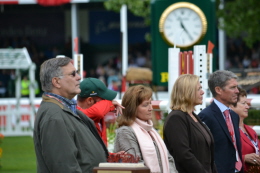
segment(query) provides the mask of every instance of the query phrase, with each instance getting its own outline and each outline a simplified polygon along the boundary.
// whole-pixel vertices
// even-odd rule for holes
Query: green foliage
[[[219,18],[223,18],[223,24],[219,23],[219,27],[226,31],[227,35],[233,38],[240,37],[246,42],[247,46],[251,48],[253,44],[260,40],[260,30],[258,26],[259,26],[260,20],[260,1],[258,0],[234,0],[230,1],[226,1],[225,5],[223,9],[217,11],[217,15]]]
[[[248,117],[244,119],[244,123],[248,125],[260,125],[260,110],[254,109],[249,109],[248,113]]]
[[[113,144],[114,142],[115,136],[115,134],[116,136],[115,131],[117,127],[117,123],[111,123],[109,127],[107,129],[107,135],[108,143]]]
[[[3,143],[4,136],[1,132],[0,134],[0,169],[2,166],[1,161],[3,150],[1,147],[2,142]]]
[[[3,148],[2,167],[0,170],[0,172],[11,173],[35,173],[36,171],[36,157],[34,149],[33,140],[33,139],[34,138],[26,136],[28,137],[5,137],[2,147]]]
[[[104,5],[107,10],[115,11],[116,12],[120,12],[121,6],[125,4],[130,12],[137,16],[142,17],[144,18],[145,22],[149,27],[150,23],[150,15],[151,11],[150,6],[150,0],[108,0],[104,2]]]
[[[107,135],[108,147],[107,147],[109,152],[113,152],[114,148],[114,142],[116,134],[116,132],[115,132],[117,127],[117,123],[111,123],[107,129],[106,128]]]
[[[168,116],[168,112],[164,111],[166,112],[162,112],[163,115],[159,121],[158,119],[158,124],[153,128],[157,129],[158,132],[162,139],[163,139],[163,130],[165,118]]]

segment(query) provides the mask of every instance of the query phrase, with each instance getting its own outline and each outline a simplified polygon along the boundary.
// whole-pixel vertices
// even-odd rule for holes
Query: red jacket
[[[242,160],[244,161],[245,156],[246,154],[255,153],[255,148],[251,142],[248,138],[243,132],[244,131],[240,130],[240,134],[242,146]],[[248,125],[244,125],[244,127],[249,135],[250,135],[251,139],[253,139],[255,142],[257,138],[258,144],[258,146],[260,146],[258,138],[258,136],[254,130],[250,127]],[[248,164],[244,162],[244,168],[245,172],[247,170],[249,165]]]
[[[104,120],[104,116],[109,112],[115,110],[115,108],[113,104],[112,105],[112,101],[108,100],[101,100],[93,105],[89,108],[85,109],[80,108],[82,107],[77,106],[77,109],[81,111],[90,118],[94,121],[96,127],[99,134],[103,140],[107,147],[107,140],[106,129],[106,125]],[[100,123],[102,127],[102,129],[101,130]]]

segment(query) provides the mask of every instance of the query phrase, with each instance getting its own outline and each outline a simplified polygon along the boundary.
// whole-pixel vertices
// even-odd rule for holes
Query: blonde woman
[[[207,127],[199,118],[194,112],[196,105],[202,104],[204,91],[202,89],[198,76],[190,74],[184,74],[179,77],[176,81],[172,89],[171,98],[171,105],[170,107],[172,110],[166,118],[164,126],[164,141],[170,153],[174,158],[176,167],[179,173],[217,173],[216,168],[214,162],[214,142],[213,137],[211,133]]]

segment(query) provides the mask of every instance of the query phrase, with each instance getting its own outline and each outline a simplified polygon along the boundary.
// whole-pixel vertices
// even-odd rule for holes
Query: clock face
[[[185,2],[179,2],[181,3],[176,3],[170,6],[165,10],[161,16],[159,24],[159,30],[163,38],[168,44],[172,46],[175,45],[178,47],[183,48],[187,48],[192,46],[200,41],[204,36],[206,32],[207,28],[207,23],[206,18],[204,14],[198,7],[193,4]]]

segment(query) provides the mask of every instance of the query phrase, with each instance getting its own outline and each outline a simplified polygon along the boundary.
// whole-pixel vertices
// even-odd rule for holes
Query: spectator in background
[[[24,75],[21,81],[21,96],[24,97],[29,97],[30,90],[29,86],[30,88],[30,82],[27,76],[25,75]]]
[[[128,57],[128,67],[138,67],[138,65],[136,63],[135,57],[131,54],[129,52]]]
[[[251,55],[252,59],[259,59],[260,57],[259,58],[259,53],[256,48],[252,48],[252,57]]]
[[[10,75],[9,75],[7,70],[3,69],[5,70],[1,70],[0,73],[0,97],[6,97],[8,95],[7,90],[8,82],[10,79]]]
[[[15,85],[15,78],[16,78],[15,74],[15,70],[10,70],[10,80],[8,82],[8,88],[7,86],[8,90],[8,97],[15,97],[15,90],[16,92]]]
[[[100,162],[106,162],[108,155],[107,148],[99,135],[92,120],[76,109],[77,102],[73,98],[81,92],[80,87],[80,82],[81,78],[77,72],[72,62],[72,59],[67,57],[63,58],[53,58],[46,61],[41,65],[40,74],[41,85],[44,92],[40,106],[37,113],[34,125],[34,143],[37,161],[37,173],[70,173],[74,172],[83,173],[92,172],[93,168],[99,165]]]
[[[106,125],[104,119],[105,115],[109,112],[114,111],[116,111],[116,114],[120,113],[121,115],[123,106],[116,101],[114,100],[117,94],[118,93],[112,90],[108,89],[107,89],[104,83],[98,79],[94,78],[85,78],[80,84],[81,93],[77,95],[77,109],[83,112],[83,113],[94,121],[96,128],[99,134],[103,140],[106,145],[107,145]]]
[[[257,133],[249,126],[245,124],[244,123],[244,119],[248,117],[248,112],[249,106],[247,102],[247,94],[245,90],[239,87],[238,101],[229,107],[238,114],[240,118],[239,126],[242,146],[242,158],[244,166],[244,169],[245,173],[251,169],[252,169],[252,166],[258,166],[260,169],[260,158],[259,153],[260,155],[259,146],[259,142]],[[259,170],[255,172],[259,172]]]
[[[99,64],[97,67],[96,72],[96,73],[98,77],[98,79],[100,79],[106,86],[107,84],[107,75],[105,70],[103,66]]]
[[[109,87],[111,88],[109,89],[114,88],[112,86],[116,87],[115,86],[114,84],[116,84],[119,80],[118,74],[117,76],[115,70],[112,70],[108,72],[107,85]],[[114,90],[115,88],[112,90],[116,91],[118,90]]]
[[[243,68],[247,68],[251,67],[251,60],[246,54],[243,58],[242,62],[243,66]]]
[[[6,95],[6,91],[7,89],[2,81],[0,81],[0,97],[5,97]]]
[[[136,63],[138,67],[144,67],[146,63],[146,57],[139,51],[137,52]]]
[[[119,91],[119,87],[118,80],[112,80],[108,87],[108,89],[115,91]]]
[[[96,78],[98,77],[96,73],[95,69],[91,68],[89,71],[89,73],[85,76]]]
[[[232,63],[230,64],[232,64],[234,68],[241,69],[242,71],[243,67],[244,69],[243,64],[240,59],[239,56],[235,56],[234,58],[234,62]]]

